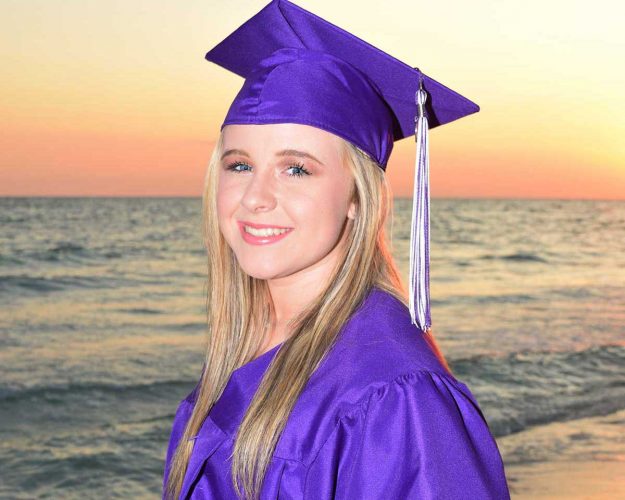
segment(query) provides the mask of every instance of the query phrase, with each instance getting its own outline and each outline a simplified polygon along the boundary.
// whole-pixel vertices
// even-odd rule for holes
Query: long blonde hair
[[[263,377],[238,429],[232,457],[232,482],[237,495],[256,500],[259,496],[263,479],[287,418],[305,385],[335,341],[341,329],[374,285],[388,292],[407,305],[407,293],[392,257],[385,227],[387,220],[392,217],[392,195],[383,170],[371,157],[350,142],[341,139],[344,165],[349,168],[354,180],[351,196],[357,208],[353,226],[346,238],[338,265],[325,288],[309,306],[290,322],[289,336],[277,353]],[[208,166],[203,194],[203,229],[208,261],[207,324],[207,345],[205,364],[194,408],[173,456],[166,488],[167,498],[178,498],[194,442],[190,438],[196,435],[213,405],[219,398],[234,370],[253,359],[275,317],[273,305],[266,281],[253,278],[243,272],[219,229],[216,208],[216,196],[218,169],[223,147],[223,134],[220,134]],[[450,371],[432,336],[428,334],[428,341],[444,366]]]

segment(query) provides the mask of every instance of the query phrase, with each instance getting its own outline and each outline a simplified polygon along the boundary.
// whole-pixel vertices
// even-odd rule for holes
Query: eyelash
[[[305,168],[303,164],[295,163],[288,168],[298,167],[304,173],[300,173],[292,174],[291,177],[302,177],[306,175],[311,175],[311,173]],[[243,162],[236,161],[228,166],[226,170],[232,171],[235,173],[241,173],[241,171],[236,169],[237,166],[244,166],[242,165],[250,166]]]

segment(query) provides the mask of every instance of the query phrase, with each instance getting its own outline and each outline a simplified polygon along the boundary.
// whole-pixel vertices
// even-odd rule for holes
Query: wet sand
[[[612,500],[625,499],[625,462],[609,462],[565,461],[512,466],[506,468],[512,500],[547,499],[569,499],[573,500],[592,499],[608,499]]]
[[[504,457],[506,473],[512,500],[547,499],[625,499],[625,435],[624,431],[625,409],[608,415],[578,419],[566,422],[557,422],[529,429],[500,439],[498,445]]]

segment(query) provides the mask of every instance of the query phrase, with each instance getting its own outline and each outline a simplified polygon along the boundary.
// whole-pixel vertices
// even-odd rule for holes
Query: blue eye
[[[303,164],[296,163],[288,168],[290,169],[297,169],[300,171],[289,175],[292,177],[302,177],[306,175],[311,175],[311,173],[305,168]],[[228,166],[226,170],[238,173],[245,171],[237,168],[240,166],[250,167],[245,163],[237,161]]]
[[[295,168],[300,170],[300,172],[298,173],[292,174],[295,176],[302,177],[300,176],[310,175],[310,172],[304,168],[304,165],[300,164],[296,164],[288,168]]]
[[[241,172],[241,170],[237,170],[237,167],[240,166],[248,166],[244,163],[240,162],[234,162],[227,167],[227,170],[232,171],[237,173]]]

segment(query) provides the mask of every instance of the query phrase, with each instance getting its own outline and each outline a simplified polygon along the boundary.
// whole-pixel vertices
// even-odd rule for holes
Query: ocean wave
[[[192,388],[198,380],[165,380],[141,384],[121,384],[98,382],[92,382],[40,385],[23,388],[12,388],[0,386],[0,400],[5,404],[20,402],[27,400],[31,402],[45,401],[55,403],[63,404],[66,398],[84,395],[86,397],[93,394],[133,395],[166,394],[170,391],[175,392],[185,388]]]
[[[519,262],[533,262],[548,263],[549,261],[543,257],[537,255],[533,253],[527,253],[517,252],[517,253],[498,255],[490,254],[486,254],[479,257],[480,259],[485,260],[499,260]]]
[[[572,352],[522,351],[499,357],[481,355],[455,360],[450,363],[456,377],[466,382],[480,403],[486,407],[493,432],[496,436],[518,432],[533,426],[559,421],[606,415],[625,408],[625,375],[622,368],[625,364],[625,344],[609,344]]]
[[[539,296],[525,293],[512,294],[498,293],[500,294],[482,295],[449,295],[441,299],[433,300],[432,303],[436,305],[463,304],[473,305],[476,304],[519,304],[541,300]]]
[[[26,263],[26,260],[16,257],[18,256],[12,255],[0,254],[0,265],[22,265]]]
[[[29,252],[24,254],[31,259],[46,262],[78,262],[85,263],[93,260],[97,261],[120,258],[124,255],[119,251],[111,250],[108,248],[88,248],[84,246],[70,242],[61,242],[52,247],[39,251]]]
[[[118,312],[122,312],[126,313],[142,315],[151,315],[162,314],[165,312],[162,310],[151,308],[147,308],[123,308],[117,309]]]
[[[11,292],[17,289],[36,292],[52,292],[64,290],[70,288],[113,288],[120,285],[119,279],[107,279],[100,276],[60,276],[52,277],[32,276],[25,274],[19,275],[8,275],[0,276],[0,293],[5,292]]]

